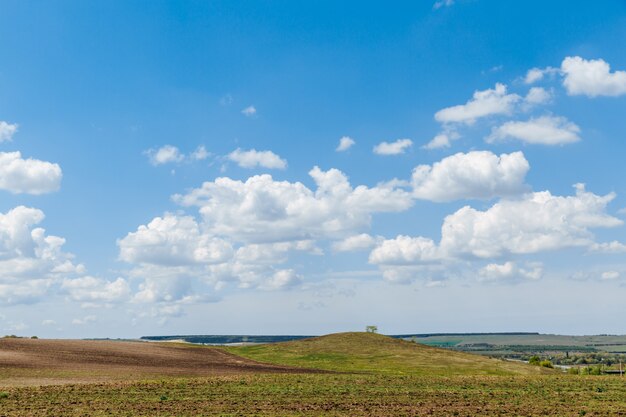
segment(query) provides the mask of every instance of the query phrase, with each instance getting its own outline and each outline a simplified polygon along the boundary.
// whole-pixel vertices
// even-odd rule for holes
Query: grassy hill
[[[481,356],[437,348],[387,337],[379,334],[350,332],[334,334],[302,340],[280,343],[226,348],[232,353],[261,362],[344,372],[370,372],[390,374],[429,375],[510,375],[514,374],[529,375],[555,372],[544,368],[535,367],[520,363],[493,359]]]

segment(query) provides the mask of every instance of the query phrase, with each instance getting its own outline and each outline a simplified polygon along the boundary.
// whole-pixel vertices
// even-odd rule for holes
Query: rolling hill
[[[510,375],[514,374],[529,375],[555,372],[548,369],[530,366],[523,363],[492,359],[487,357],[428,346],[396,339],[378,334],[357,332],[333,334],[301,340],[279,343],[225,348],[230,352],[253,360],[267,363],[342,372],[370,372],[390,374],[433,375]]]

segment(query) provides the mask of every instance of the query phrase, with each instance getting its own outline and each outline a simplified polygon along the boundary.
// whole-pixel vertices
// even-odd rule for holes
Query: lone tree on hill
[[[378,327],[374,325],[370,325],[366,326],[366,332],[369,333],[377,333],[378,331]]]

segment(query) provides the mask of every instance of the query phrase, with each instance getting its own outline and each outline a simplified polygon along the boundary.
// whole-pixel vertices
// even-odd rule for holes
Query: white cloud
[[[536,263],[530,264],[524,267],[521,267],[514,262],[509,261],[503,264],[491,263],[479,270],[479,281],[484,282],[510,282],[530,280],[533,281],[539,280],[543,275],[543,265]]]
[[[0,143],[7,141],[11,141],[14,134],[17,132],[18,126],[17,124],[10,124],[4,121],[0,121]]]
[[[352,147],[355,143],[355,141],[351,138],[347,136],[342,136],[344,137],[341,137],[338,145],[336,149],[336,152],[342,152],[347,150]]]
[[[184,206],[198,206],[205,223],[210,226],[214,234],[245,242],[268,242],[302,240],[325,238],[343,238],[369,226],[372,214],[379,212],[394,212],[406,210],[413,204],[409,193],[386,183],[372,188],[364,186],[352,187],[344,174],[335,168],[324,172],[316,166],[309,173],[318,187],[314,192],[299,182],[275,181],[268,175],[253,176],[244,182],[221,177],[212,182],[207,182],[183,196],[174,196],[174,200]]]
[[[527,254],[577,246],[589,246],[593,244],[593,236],[589,229],[622,226],[622,221],[606,213],[606,205],[615,198],[614,194],[599,196],[586,191],[583,185],[577,184],[575,196],[554,196],[548,191],[531,193],[519,200],[503,200],[485,211],[479,211],[466,206],[446,218],[442,227],[442,237],[440,245],[448,254],[459,255],[470,255],[481,258],[497,257],[507,254]]]
[[[287,161],[270,151],[257,151],[254,149],[247,151],[243,151],[239,148],[228,155],[228,159],[236,163],[243,168],[249,168],[262,167],[270,169],[286,169],[287,165]]]
[[[562,117],[546,116],[536,118],[532,118],[527,121],[509,121],[498,127],[493,128],[491,134],[485,139],[489,143],[503,141],[510,138],[515,139],[531,144],[554,145],[562,145],[576,142],[580,140],[580,128],[575,124]]]
[[[621,274],[617,271],[606,271],[601,274],[601,279],[604,280],[615,280],[620,278]]]
[[[293,288],[298,286],[303,282],[302,277],[297,274],[293,269],[289,269],[287,270],[280,270],[275,272],[271,278],[266,281],[263,285],[264,289],[277,290]]]
[[[171,163],[178,163],[184,161],[184,156],[177,147],[170,145],[165,145],[158,149],[151,149],[145,152],[149,159],[151,164],[156,166]]]
[[[201,145],[196,148],[196,150],[189,155],[190,159],[198,161],[207,159],[211,154],[206,150],[205,146]]]
[[[345,252],[366,250],[372,248],[376,243],[376,239],[368,234],[364,233],[357,235],[351,236],[341,241],[335,242],[332,246],[334,251],[339,252]]]
[[[85,273],[85,266],[73,264],[73,255],[62,251],[65,240],[61,237],[46,235],[45,230],[35,226],[44,220],[44,213],[40,210],[22,206],[18,206],[5,213],[0,213],[0,302],[10,304],[34,302],[44,297],[55,283],[60,279],[72,275]]]
[[[167,214],[139,227],[118,242],[120,259],[133,265],[129,275],[132,280],[140,280],[139,290],[132,299],[136,302],[180,302],[184,300],[196,300],[200,297],[212,297],[225,286],[233,284],[240,288],[257,288],[263,290],[286,289],[300,284],[304,278],[292,268],[280,267],[289,261],[292,252],[303,252],[315,256],[323,253],[316,245],[316,239],[342,239],[355,236],[362,229],[368,228],[373,213],[406,210],[412,203],[411,194],[389,183],[370,188],[363,186],[352,188],[344,174],[335,169],[323,171],[316,167],[309,172],[318,187],[313,191],[298,182],[274,181],[270,175],[253,176],[244,182],[221,177],[183,195],[173,196],[174,201],[186,207],[198,206],[201,218],[197,222],[193,217],[180,214]],[[363,245],[363,235],[345,244]]]
[[[228,242],[201,232],[200,228],[193,217],[187,216],[178,216],[166,213],[163,217],[156,217],[147,225],[140,226],[136,232],[130,233],[125,237],[117,242],[120,249],[120,259],[130,263],[143,263],[167,266],[176,266],[194,264],[208,264],[225,262],[233,256],[233,248]]]
[[[64,272],[78,270],[78,267],[68,268],[66,262],[71,260],[72,256],[64,253],[60,250],[66,241],[59,237],[46,235],[44,229],[33,227],[44,220],[44,213],[40,210],[23,206],[18,206],[4,214],[0,213],[0,280],[21,277],[40,277],[46,273],[56,273],[60,268]]]
[[[528,105],[537,105],[549,103],[552,99],[552,93],[548,91],[541,87],[532,87],[529,91],[523,101]]]
[[[192,152],[186,155],[179,150],[176,146],[170,145],[165,145],[157,149],[149,149],[143,153],[148,156],[150,163],[155,166],[170,164],[178,164],[187,161],[187,162],[200,161],[204,160],[211,156],[211,153],[207,151],[204,145],[200,145]],[[175,170],[171,170],[172,174],[174,174]]]
[[[522,98],[516,94],[507,94],[507,87],[503,84],[497,83],[494,89],[489,89],[481,91],[475,91],[472,99],[462,105],[457,105],[439,110],[435,115],[435,120],[441,123],[464,123],[470,125],[474,123],[477,119],[494,115],[507,115],[513,112],[515,104],[519,102]]]
[[[544,71],[541,69],[537,68],[533,68],[529,70],[528,71],[525,77],[524,82],[527,84],[532,84],[543,79],[544,75]]]
[[[427,144],[422,147],[422,148],[431,150],[432,149],[447,148],[451,146],[451,142],[461,137],[456,131],[448,131],[444,132],[438,134]]]
[[[528,71],[523,81],[527,84],[533,84],[536,82],[540,81],[547,75],[554,75],[560,73],[560,69],[551,67],[547,67],[542,69],[540,68],[533,68]]]
[[[32,159],[22,159],[20,152],[0,152],[0,189],[4,190],[17,194],[24,193],[37,195],[57,191],[60,187],[62,176],[62,170],[58,164]]]
[[[420,237],[413,237],[400,235],[393,239],[384,240],[370,253],[369,262],[373,264],[396,265],[406,265],[436,261],[441,259],[440,251],[436,244],[432,239]]]
[[[112,282],[89,276],[79,277],[74,279],[66,278],[61,282],[61,289],[66,292],[71,300],[76,301],[92,303],[113,303],[122,301],[128,299],[131,293],[130,288],[126,280],[122,278],[118,278]]]
[[[255,107],[251,105],[245,108],[241,111],[241,113],[248,117],[250,117],[256,115],[257,111]]]
[[[590,251],[596,252],[607,253],[626,253],[626,244],[616,241],[610,241],[612,242],[596,243],[590,247]]]
[[[374,147],[373,150],[374,153],[380,155],[396,155],[405,153],[407,149],[411,147],[413,143],[410,139],[399,139],[394,142],[389,143],[387,142],[382,142]]]
[[[529,165],[522,152],[516,152],[498,156],[488,151],[474,151],[466,154],[460,153],[447,157],[432,165],[421,165],[415,168],[412,175],[413,194],[415,198],[441,202],[462,199],[488,199],[498,196],[504,196],[523,193],[527,187],[523,184],[525,176],[529,169]]]
[[[156,321],[159,326],[165,325],[171,318],[175,318],[184,316],[185,312],[180,304],[167,303],[163,303],[155,306],[150,307],[149,309],[145,309],[145,308],[138,312],[137,316],[140,318],[145,318],[150,319],[151,322]]]
[[[449,7],[453,5],[454,5],[455,0],[439,0],[435,2],[433,6],[433,9],[439,9],[443,7]]]
[[[382,265],[408,264],[469,258],[488,259],[514,254],[530,254],[572,247],[592,247],[595,243],[590,229],[618,227],[624,224],[621,220],[606,214],[606,205],[616,197],[612,193],[602,197],[586,191],[583,185],[577,184],[575,196],[554,196],[548,191],[530,193],[517,200],[502,200],[485,211],[480,211],[467,206],[446,217],[441,229],[441,241],[438,245],[430,238],[401,236],[381,242],[370,254],[370,263]]]
[[[611,72],[609,64],[602,59],[592,60],[586,60],[578,56],[573,57],[566,57],[561,64],[561,70],[564,76],[563,84],[566,90],[569,95],[585,95],[589,97],[606,96],[618,96],[626,94],[626,71],[619,71]]]
[[[76,318],[72,320],[72,324],[75,325],[86,325],[94,322],[97,321],[97,317],[94,315],[88,315],[82,318]]]

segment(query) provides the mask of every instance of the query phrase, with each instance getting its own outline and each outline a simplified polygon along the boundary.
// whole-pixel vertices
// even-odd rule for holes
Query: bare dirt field
[[[287,366],[265,364],[236,356],[219,349],[160,343],[116,341],[51,340],[16,339],[6,338],[0,340],[0,386],[46,385],[64,383],[91,382],[153,378],[168,376],[218,376],[257,373],[302,373],[307,371]]]

